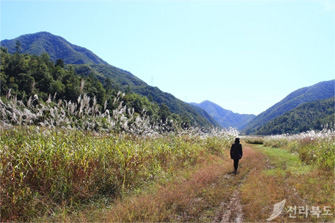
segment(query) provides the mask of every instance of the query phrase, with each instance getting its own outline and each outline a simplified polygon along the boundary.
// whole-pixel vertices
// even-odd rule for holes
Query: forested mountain
[[[331,80],[329,81],[324,81],[308,87],[301,88],[293,92],[287,96],[282,100],[271,107],[254,118],[243,130],[247,134],[255,134],[257,129],[264,125],[268,122],[301,105],[308,102],[330,98],[334,96],[334,90],[335,80]]]
[[[37,81],[28,67],[22,68],[24,66],[30,66],[31,61],[42,61],[41,64],[48,66],[53,70],[61,63],[64,68],[64,72],[70,72],[76,75],[86,78],[97,78],[101,83],[106,95],[100,99],[108,98],[109,91],[112,89],[114,93],[119,91],[134,95],[139,98],[145,96],[146,100],[168,110],[166,114],[172,116],[176,114],[175,118],[182,122],[192,125],[196,124],[202,126],[218,125],[205,111],[201,111],[178,99],[168,93],[163,92],[156,87],[152,87],[129,72],[110,65],[90,51],[82,47],[77,46],[70,43],[63,38],[46,32],[42,32],[34,34],[24,35],[12,40],[5,40],[1,41],[1,47],[7,48],[8,58],[12,58],[11,65],[15,67],[16,71],[10,70],[3,71],[1,77],[6,85],[1,88],[2,93],[11,86],[14,92],[22,93],[21,85],[17,75],[28,75],[33,84]],[[35,93],[42,94],[42,98],[55,91],[55,83],[58,83],[57,91],[61,91],[63,87],[64,83],[58,79],[57,74],[53,74],[49,69],[43,69],[40,75],[51,81],[46,86],[52,85],[54,88],[50,87],[46,92],[47,86],[42,90],[37,88],[38,85],[34,84]],[[35,55],[40,55],[32,57],[24,54]],[[16,65],[12,63],[23,63]],[[49,78],[54,75],[53,80]],[[85,85],[89,85],[87,80]],[[30,89],[30,94],[34,91]],[[21,67],[24,72],[20,71]],[[96,88],[94,91],[99,92]],[[2,50],[2,54],[6,51]],[[50,63],[54,64],[54,68]],[[71,84],[78,84],[76,82]],[[26,59],[21,58],[26,57]]]
[[[231,127],[235,128],[239,130],[245,127],[255,116],[256,115],[248,114],[241,114],[235,113],[229,110],[224,109],[218,105],[214,103],[207,100],[197,104],[199,103],[190,103],[192,104],[203,109],[204,110],[217,121],[220,125],[221,126],[226,128]]]
[[[280,116],[269,122],[260,128],[256,129],[256,134],[261,135],[279,134],[290,133],[298,133],[310,130],[321,130],[325,127],[334,125],[335,105],[335,97],[323,100],[319,100],[303,104],[288,112]]]
[[[72,44],[60,36],[56,36],[50,33],[46,32],[39,32],[39,33],[23,35],[14,39],[10,40],[5,40],[1,41],[1,46],[7,48],[9,53],[15,53],[18,49],[20,53],[34,55],[42,55],[43,53],[47,53],[52,61],[56,61],[57,59],[61,59],[67,64],[108,64],[88,49]],[[17,45],[18,40],[20,44],[18,47]]]
[[[41,100],[46,101],[49,97],[49,95],[57,100],[61,99],[66,100],[76,101],[81,94],[85,94],[91,97],[95,97],[101,107],[107,99],[107,109],[113,109],[118,105],[113,105],[114,97],[118,94],[118,90],[113,88],[113,86],[106,81],[103,85],[93,73],[83,76],[77,75],[72,66],[66,67],[61,59],[57,60],[55,63],[51,62],[49,56],[45,53],[40,56],[35,55],[21,54],[17,53],[13,54],[8,53],[6,48],[1,47],[1,70],[0,74],[1,86],[1,96],[7,95],[9,91],[11,95],[17,95],[18,100],[27,101],[30,96],[35,95]],[[126,104],[130,106],[136,104],[135,109],[139,114],[145,106],[149,114],[159,114],[159,106],[151,102],[146,98],[138,95],[129,93],[123,99]]]

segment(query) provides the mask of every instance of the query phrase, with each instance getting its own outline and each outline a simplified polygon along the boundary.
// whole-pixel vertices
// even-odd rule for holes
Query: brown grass
[[[150,222],[165,221],[191,221],[199,218],[201,214],[209,205],[219,201],[224,198],[225,193],[221,194],[222,191],[213,189],[217,187],[218,182],[222,176],[228,172],[228,167],[227,162],[223,162],[221,158],[214,156],[210,156],[207,161],[201,164],[197,168],[188,178],[181,177],[177,180],[164,186],[160,186],[158,190],[152,194],[140,195],[130,198],[125,201],[120,201],[116,203],[108,214],[108,221],[132,221]]]
[[[240,162],[238,175],[232,175],[233,165],[228,155],[229,151],[225,151],[223,157],[212,155],[202,156],[193,167],[186,169],[175,169],[175,177],[167,181],[157,182],[147,189],[143,189],[137,194],[133,193],[117,200],[112,204],[103,205],[99,208],[93,205],[82,209],[77,212],[60,214],[51,221],[96,222],[188,222],[192,221],[201,222],[218,222],[227,210],[227,206],[234,191],[239,190],[239,199],[241,200],[244,222],[265,222],[271,215],[274,204],[286,199],[286,207],[281,215],[272,222],[283,222],[332,221],[333,217],[321,218],[310,217],[306,218],[297,215],[297,219],[290,219],[287,211],[289,206],[318,205],[322,208],[327,205],[333,207],[334,196],[329,196],[334,190],[332,174],[318,170],[302,174],[294,174],[282,168],[276,161],[249,145],[243,145],[244,156]],[[236,207],[230,207],[234,217],[234,211]],[[274,170],[270,172],[264,170]]]
[[[331,173],[319,170],[315,170],[304,174],[293,174],[288,171],[284,171],[281,169],[276,169],[271,159],[253,149],[252,151],[258,153],[252,156],[250,160],[257,158],[257,164],[255,164],[256,169],[252,171],[241,188],[241,197],[245,221],[255,222],[264,221],[271,215],[273,209],[273,205],[285,199],[286,199],[286,205],[284,210],[280,216],[273,220],[275,222],[305,222],[328,221],[332,221],[334,220],[333,216],[323,216],[319,218],[309,215],[307,218],[304,216],[296,214],[296,218],[289,218],[288,206],[320,206],[320,210],[325,206],[331,206],[334,211],[334,185],[333,183],[334,175]],[[267,174],[263,171],[267,169],[274,169],[273,174]]]
[[[183,170],[180,175],[170,182],[158,184],[146,192],[135,195],[131,195],[126,198],[120,199],[116,201],[112,205],[98,209],[92,207],[84,209],[77,213],[66,214],[65,217],[60,215],[52,219],[52,221],[91,222],[150,222],[173,221],[181,222],[190,221],[199,221],[206,222],[215,220],[220,211],[220,204],[225,201],[228,201],[231,195],[244,176],[241,174],[236,176],[232,175],[232,171],[233,167],[232,162],[228,157],[228,151],[226,151],[225,158],[212,155],[199,159],[199,162],[190,170]]]
[[[104,216],[103,218],[98,218],[98,221],[117,222],[147,222],[170,221],[184,222],[187,221],[198,221],[202,222],[217,221],[219,217],[223,212],[221,204],[229,201],[231,196],[237,187],[252,169],[259,168],[259,164],[257,161],[261,155],[247,147],[244,151],[244,157],[241,161],[238,175],[232,175],[233,165],[228,155],[229,151],[226,150],[225,159],[215,156],[209,156],[205,159],[201,161],[191,173],[182,174],[182,176],[172,182],[158,187],[155,192],[133,196],[126,199],[117,201]],[[97,221],[97,217],[89,220]]]

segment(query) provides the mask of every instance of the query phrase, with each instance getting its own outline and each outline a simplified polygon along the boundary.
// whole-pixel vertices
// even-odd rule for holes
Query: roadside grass
[[[301,176],[300,171],[290,175],[287,170],[282,170],[283,164],[280,158],[273,161],[271,156],[265,154],[265,148],[243,145],[244,156],[240,162],[238,175],[232,175],[233,166],[229,154],[229,150],[225,149],[222,155],[205,155],[196,161],[195,165],[187,168],[179,168],[174,170],[175,175],[167,180],[160,178],[140,190],[129,193],[111,202],[111,201],[105,203],[101,200],[86,206],[82,206],[68,212],[64,212],[60,209],[53,216],[47,216],[34,220],[40,222],[57,221],[82,222],[172,222],[188,222],[192,221],[201,222],[220,222],[234,191],[239,189],[243,210],[243,221],[250,222],[264,221],[271,215],[274,204],[286,198],[289,206],[291,204],[302,205],[305,201],[287,184],[293,182],[292,176]],[[286,214],[278,217],[275,221],[288,221]],[[295,165],[296,160],[287,166]],[[306,219],[298,219],[298,221],[306,221]],[[300,200],[300,203],[292,203]],[[288,156],[284,153],[283,157]]]
[[[310,206],[319,207],[322,212],[325,207],[331,207],[332,214],[334,211],[334,173],[329,171],[321,170],[314,166],[306,164],[300,160],[298,154],[291,153],[287,150],[283,149],[265,147],[258,145],[252,145],[256,152],[261,152],[262,155],[259,161],[261,168],[251,173],[241,188],[241,198],[246,221],[254,222],[257,221],[265,221],[271,214],[273,209],[273,205],[285,199],[286,199],[286,205],[282,214],[272,221],[287,222],[305,222],[334,221],[334,216],[320,214],[320,216],[313,215],[310,213],[306,215],[299,214],[298,210],[294,213],[288,212],[290,206],[295,208]]]
[[[301,161],[305,162],[307,164],[311,164],[315,165],[320,169],[328,171],[334,171],[335,165],[335,135],[334,130],[327,129],[323,129],[322,131],[315,132],[314,130],[293,135],[279,135],[264,137],[262,138],[264,146],[275,148],[287,149],[289,151],[293,153],[297,153]],[[251,139],[246,139],[253,142],[251,137]]]
[[[268,156],[271,161],[272,165],[276,168],[274,169],[268,169],[263,171],[268,172],[270,172],[274,170],[275,170],[290,174],[298,174],[296,175],[309,173],[312,171],[316,169],[316,167],[311,165],[308,165],[300,160],[299,156],[300,155],[295,153],[291,153],[287,150],[286,149],[272,148],[260,146],[255,146],[253,147],[257,148],[263,153]]]
[[[109,214],[108,221],[112,222],[117,221],[142,221],[140,222],[173,221],[181,222],[190,221],[202,221],[206,222],[214,218],[216,214],[213,208],[219,206],[220,202],[227,199],[233,188],[229,185],[229,189],[223,185],[227,184],[232,185],[234,182],[230,179],[222,180],[222,176],[228,173],[228,166],[226,160],[215,156],[211,156],[203,163],[197,166],[195,170],[187,171],[174,181],[162,186],[160,184],[154,193],[149,193],[143,196],[138,196],[125,201],[121,201],[115,205]]]
[[[5,129],[0,133],[1,177],[0,193],[1,197],[1,221],[7,221],[28,222],[42,215],[53,216],[60,212],[65,216],[80,207],[102,198],[103,202],[98,201],[99,206],[111,203],[109,199],[114,200],[133,192],[137,193],[155,182],[169,182],[181,171],[192,167],[208,156],[221,156],[231,138],[213,136],[206,138],[189,135],[174,135],[155,137],[143,137],[131,135],[113,135],[71,130],[53,129],[29,127]]]
[[[74,222],[154,222],[163,221],[186,222],[195,221],[200,222],[219,221],[233,193],[238,189],[243,211],[243,221],[248,222],[265,221],[271,215],[274,204],[286,199],[286,206],[283,213],[273,221],[298,222],[315,221],[334,221],[334,216],[305,216],[296,214],[294,219],[289,218],[288,206],[309,206],[330,207],[334,215],[334,172],[300,161],[299,155],[284,149],[271,148],[258,145],[243,144],[243,157],[240,162],[238,175],[232,175],[233,163],[229,155],[230,138],[214,137],[203,138],[196,136],[164,136],[156,138],[101,134],[85,132],[29,128],[3,130],[0,140],[3,172],[1,190],[2,204],[1,215],[10,221],[57,222],[63,221]]]
[[[253,157],[255,157],[253,160],[255,167],[253,171],[251,171],[249,175],[241,187],[241,194],[240,192],[242,206],[243,204],[244,221],[249,222],[253,222],[264,221],[270,216],[274,202],[278,200],[281,201],[283,196],[283,190],[278,186],[281,182],[277,178],[263,173],[264,169],[267,167],[266,156],[257,150],[256,151],[254,146],[246,145],[247,148],[254,153]]]
[[[65,214],[60,211],[53,216],[43,217],[36,220],[40,222],[51,221],[90,222],[150,222],[173,221],[181,222],[190,221],[197,221],[204,222],[213,221],[216,217],[221,201],[228,200],[236,185],[241,177],[237,178],[231,177],[231,163],[227,161],[228,152],[226,151],[223,156],[211,155],[205,156],[197,161],[196,165],[190,168],[184,168],[177,171],[175,177],[169,181],[164,181],[158,180],[149,187],[143,189],[139,192],[134,192],[116,200],[108,205],[103,205],[99,207],[99,203],[93,204],[89,206],[81,208],[71,213]],[[223,178],[226,174],[227,178]]]
[[[241,161],[238,174],[233,176],[233,163],[229,156],[229,150],[225,149],[222,155],[207,155],[198,160],[196,164],[189,168],[183,168],[175,171],[176,175],[169,181],[162,181],[158,180],[149,187],[137,193],[129,193],[128,195],[118,199],[111,204],[98,207],[94,205],[82,208],[67,214],[59,213],[50,218],[41,218],[37,220],[41,222],[50,221],[91,222],[160,222],[164,221],[175,222],[207,222],[220,221],[224,211],[223,204],[228,203],[232,195],[239,187],[247,177],[249,173],[260,168],[258,161],[261,154],[247,148],[244,151],[244,157]]]

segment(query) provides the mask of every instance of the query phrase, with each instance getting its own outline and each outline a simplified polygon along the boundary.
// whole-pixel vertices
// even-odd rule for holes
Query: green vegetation
[[[334,141],[335,137],[334,130],[326,129],[321,130],[323,131],[310,131],[298,134],[290,135],[284,135],[262,136],[264,137],[256,136],[248,136],[243,139],[250,144],[262,144],[267,147],[276,148],[281,148],[286,150],[290,153],[298,154],[300,160],[304,162],[309,165],[313,165],[319,168],[328,171],[332,171],[335,167],[335,146]],[[280,154],[279,157],[285,154]]]
[[[291,133],[295,133],[304,132],[310,130],[321,130],[328,125],[331,127],[334,121],[335,108],[334,103],[335,98],[329,98],[331,99],[320,100],[303,104],[271,121],[261,127],[256,129],[256,135],[268,135],[272,134],[274,135],[278,134]]]
[[[79,96],[81,94],[95,95],[100,103],[106,100],[106,91],[103,86],[94,75],[89,75],[86,77],[81,77],[75,74],[74,70],[70,66],[68,69],[64,67],[64,62],[60,59],[53,63],[50,60],[49,56],[45,53],[40,56],[15,53],[14,55],[8,53],[6,48],[1,48],[1,95],[6,95],[11,88],[11,94],[17,95],[19,100],[26,100],[33,95],[37,95],[39,99],[46,101],[49,95],[56,95],[56,99],[63,99],[75,101]]]
[[[259,146],[255,148],[257,148],[263,153],[267,155],[272,161],[275,168],[265,170],[265,173],[272,174],[270,173],[276,172],[276,173],[280,172],[284,174],[284,175],[288,172],[292,173],[293,174],[302,174],[311,172],[312,169],[313,171],[313,166],[307,164],[302,162],[298,154],[294,153],[292,153],[289,151],[285,149],[274,148]]]
[[[332,171],[335,167],[335,157],[334,132],[330,130],[325,130],[322,132],[318,132],[310,131],[308,132],[290,136],[281,135],[266,137],[264,141],[264,145],[277,148],[283,148],[288,150],[289,152],[298,154],[300,159],[307,164],[311,164],[316,166],[321,169]]]
[[[302,88],[295,91],[290,94],[282,100],[251,120],[247,127],[243,131],[247,134],[256,134],[257,129],[274,119],[299,106],[308,102],[316,101],[325,99],[334,98],[334,92],[335,80],[329,80],[331,81],[326,81],[318,83],[309,87]],[[307,128],[312,127],[311,125]],[[304,124],[300,125],[303,126]]]
[[[229,156],[230,145],[238,134],[236,130],[209,129],[195,128],[195,123],[204,126],[216,123],[207,113],[184,103],[170,95],[147,85],[126,71],[104,64],[66,65],[62,59],[50,60],[49,54],[34,55],[22,54],[27,43],[16,41],[12,55],[5,48],[1,48],[0,153],[1,157],[0,172],[1,221],[54,221],[90,222],[159,221],[233,221],[239,211],[243,214],[243,221],[265,221],[269,216],[275,203],[287,198],[287,205],[332,206],[335,202],[333,185],[335,162],[334,130],[313,131],[292,135],[242,137],[244,154],[240,163],[238,175],[232,175],[232,162]],[[298,105],[306,99],[328,94],[334,81],[329,81],[299,90],[289,95],[281,106],[277,105],[279,113],[293,106],[298,108],[286,114],[286,125],[294,125],[295,119],[313,126],[316,115],[320,118],[320,123],[329,122],[330,116],[321,116],[333,112],[333,99]],[[319,218],[298,216],[294,221],[332,221],[335,217],[326,215]],[[278,217],[277,221],[290,221],[287,212]],[[222,216],[228,210],[234,213],[229,216]]]
[[[109,78],[104,81],[104,86],[98,78],[102,77],[88,70],[82,69],[81,75],[77,75],[74,68],[68,65],[64,67],[64,62],[60,59],[53,63],[51,62],[49,57],[46,53],[39,56],[24,55],[17,52],[13,55],[8,53],[5,48],[1,48],[1,71],[0,75],[1,81],[1,90],[2,100],[6,101],[14,94],[13,105],[19,103],[18,107],[23,113],[24,107],[30,107],[32,97],[39,100],[34,100],[35,114],[45,108],[45,102],[55,102],[47,105],[47,107],[57,107],[62,106],[61,100],[65,103],[65,107],[69,107],[69,103],[73,104],[77,102],[78,107],[81,98],[85,95],[92,99],[86,106],[91,107],[96,104],[95,112],[99,111],[101,113],[117,109],[120,105],[114,101],[120,99],[118,91],[120,88],[113,80]],[[122,107],[134,109],[135,119],[137,115],[142,115],[144,110],[146,115],[150,116],[151,123],[169,120],[173,119],[175,123],[184,128],[188,128],[192,125],[198,124],[202,126],[210,126],[207,120],[191,109],[183,111],[182,107],[178,107],[182,101],[178,102],[177,106],[181,115],[176,114],[176,109],[172,111],[164,102],[173,107],[174,100],[162,100],[159,104],[135,93],[129,91],[122,99],[123,102]],[[158,93],[154,97],[161,98],[165,98]],[[77,107],[71,110],[81,109]],[[188,109],[187,104],[184,109]],[[8,116],[7,113],[1,115]],[[44,120],[36,120],[40,122]]]
[[[21,43],[20,44],[20,53],[34,55],[41,55],[46,52],[50,57],[52,61],[56,61],[57,59],[62,58],[66,64],[108,64],[93,53],[87,49],[70,43],[60,36],[56,36],[50,33],[46,32],[39,32],[39,33],[23,35],[15,39],[11,40],[5,40],[1,41],[1,46],[8,49],[9,53],[13,54],[17,52],[17,42]]]
[[[45,32],[31,34],[21,36],[13,40],[7,40],[1,41],[1,45],[7,48],[8,54],[25,54],[24,57],[33,57],[28,55],[34,55],[38,57],[49,55],[48,63],[45,63],[49,69],[40,71],[40,76],[47,76],[53,72],[50,69],[51,64],[61,67],[65,66],[65,70],[72,70],[75,76],[80,75],[82,80],[89,76],[100,81],[105,91],[108,106],[111,106],[113,98],[119,91],[129,94],[133,93],[142,97],[146,97],[149,102],[156,105],[156,114],[165,103],[174,119],[177,117],[178,121],[183,124],[185,128],[196,125],[203,127],[219,126],[216,121],[203,110],[197,109],[167,93],[163,92],[156,87],[151,87],[141,80],[129,72],[110,65],[108,64],[92,52],[84,48],[72,44],[61,37]],[[2,84],[6,89],[1,89],[2,95],[7,94],[9,88],[13,89],[14,94],[17,94],[15,90],[23,91],[22,86],[17,83],[16,76],[10,80],[15,82],[11,86],[6,77],[20,75],[20,73],[28,75],[29,80],[26,81],[25,87],[31,89],[31,83],[40,81],[30,77],[34,72],[18,70],[18,74],[7,70],[6,74],[1,74]],[[53,91],[52,97],[56,91],[60,94],[64,91],[64,86],[60,83],[63,76],[57,73],[52,75],[57,82],[50,85],[50,78],[46,77],[44,88],[42,91],[37,84],[32,85],[40,92]],[[68,92],[68,96],[61,99],[74,101],[79,97],[78,91],[82,82],[78,84],[76,80],[69,79],[67,87],[71,89],[75,88],[73,92]],[[93,86],[92,93],[99,93],[101,86]],[[81,92],[81,94],[87,93],[92,99],[94,95],[87,92]],[[14,63],[16,67],[21,68],[24,63],[19,65]],[[102,105],[99,101],[99,95],[95,94],[99,104]],[[43,100],[47,100],[48,94],[43,96]],[[86,87],[89,83],[85,80]],[[137,113],[143,112],[141,111],[134,111]],[[2,65],[6,65],[3,60]],[[57,79],[55,75],[61,77]],[[72,93],[73,97],[68,97]],[[21,95],[18,95],[20,100]]]

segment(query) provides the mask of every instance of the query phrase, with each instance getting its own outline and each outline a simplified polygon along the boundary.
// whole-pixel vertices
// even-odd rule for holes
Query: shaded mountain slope
[[[256,130],[256,134],[261,135],[279,134],[292,133],[298,133],[310,130],[322,130],[326,126],[330,126],[334,124],[335,106],[335,97],[323,100],[319,100],[303,104],[288,112],[274,119]]]
[[[247,126],[244,130],[247,134],[254,134],[256,131],[256,129],[277,117],[305,103],[329,98],[334,96],[334,90],[335,80],[331,80],[329,81],[324,81],[308,87],[301,88],[293,92],[287,96],[282,100],[271,107],[254,118]]]

